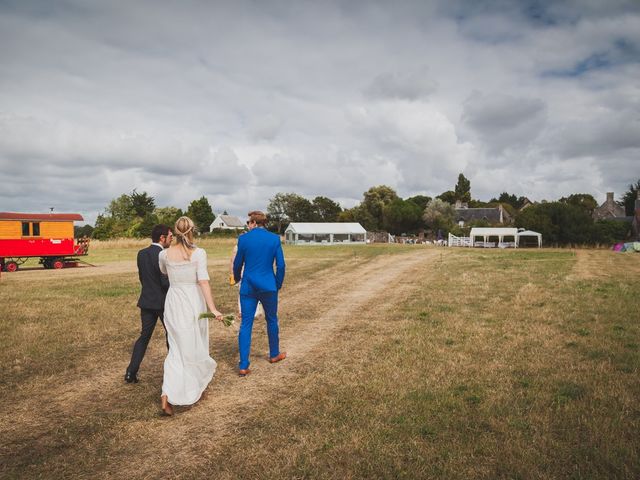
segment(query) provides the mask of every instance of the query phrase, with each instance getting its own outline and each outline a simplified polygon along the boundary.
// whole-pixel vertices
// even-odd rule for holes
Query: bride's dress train
[[[169,276],[170,287],[166,297],[164,313],[164,321],[168,337],[169,351],[164,363],[164,373],[162,389],[162,395],[166,395],[171,405],[191,405],[198,401],[214,374],[217,365],[214,359],[209,356],[209,328],[208,319],[198,319],[200,314],[208,310],[197,280],[208,280],[206,252],[198,247],[192,254],[191,259],[186,261],[173,261],[167,258],[166,250],[160,253],[159,261],[161,271]]]

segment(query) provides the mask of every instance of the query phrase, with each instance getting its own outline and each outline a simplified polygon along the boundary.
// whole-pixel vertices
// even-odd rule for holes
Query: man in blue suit
[[[266,215],[260,211],[253,211],[249,214],[248,227],[250,231],[239,237],[237,253],[234,260],[233,269],[234,278],[236,282],[241,281],[240,291],[241,315],[241,322],[238,339],[240,360],[239,365],[239,376],[245,376],[250,373],[249,366],[249,358],[254,317],[258,302],[262,303],[265,313],[269,345],[269,361],[273,364],[286,358],[286,352],[279,352],[279,330],[277,313],[278,297],[278,291],[282,286],[285,274],[285,263],[279,235],[266,231]],[[274,261],[276,266],[275,275],[273,269]]]

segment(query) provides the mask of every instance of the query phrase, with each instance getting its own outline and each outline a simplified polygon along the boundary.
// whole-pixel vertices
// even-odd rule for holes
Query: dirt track
[[[432,249],[415,250],[408,254],[381,256],[367,262],[356,259],[323,272],[322,280],[286,286],[281,295],[281,339],[281,347],[288,352],[288,359],[276,365],[269,364],[257,344],[252,351],[252,374],[246,378],[238,378],[235,372],[236,353],[221,358],[214,353],[218,364],[218,370],[203,399],[192,409],[182,409],[172,418],[160,417],[150,420],[130,422],[118,435],[124,442],[135,443],[136,462],[127,461],[129,450],[126,444],[116,445],[115,451],[108,453],[110,464],[107,471],[92,471],[91,478],[161,478],[165,472],[178,469],[182,460],[191,468],[200,456],[196,454],[214,447],[217,440],[231,434],[242,424],[244,415],[271,399],[306,366],[313,364],[315,353],[322,351],[336,332],[347,323],[367,321],[361,315],[371,303],[393,304],[401,301],[411,283],[400,281],[424,268],[439,254]],[[74,378],[51,388],[45,398],[37,397],[16,406],[11,417],[5,416],[0,419],[0,437],[24,438],[25,445],[35,437],[45,441],[54,429],[64,428],[66,419],[76,421],[80,418],[108,414],[113,407],[107,399],[116,399],[123,388],[140,388],[122,383],[123,362],[108,363],[89,378]],[[120,262],[109,266],[76,270],[73,274],[92,275],[135,271],[134,262]],[[228,346],[235,345],[232,332],[216,333],[212,333],[212,343],[225,342]],[[162,352],[149,352],[150,362],[161,365]],[[42,273],[35,271],[23,273],[21,281],[27,281]],[[92,452],[92,445],[78,445],[78,449],[86,449],[89,456]],[[254,338],[263,325],[256,323]],[[62,455],[53,462],[66,462]],[[149,409],[158,409],[157,404],[150,404]]]

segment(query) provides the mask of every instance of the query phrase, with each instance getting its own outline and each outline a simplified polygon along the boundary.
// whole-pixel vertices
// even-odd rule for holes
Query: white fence
[[[448,246],[453,247],[453,246],[462,247],[467,247],[471,246],[471,241],[470,237],[459,237],[449,233],[448,238]]]

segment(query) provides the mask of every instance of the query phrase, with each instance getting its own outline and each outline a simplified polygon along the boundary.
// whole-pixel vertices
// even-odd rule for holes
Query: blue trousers
[[[240,299],[242,315],[238,338],[240,360],[239,363],[239,369],[247,369],[250,363],[249,360],[253,322],[258,302],[262,303],[265,313],[269,346],[269,353],[270,359],[280,354],[279,347],[279,330],[277,313],[278,297],[278,292],[261,292],[253,295],[240,295]]]

